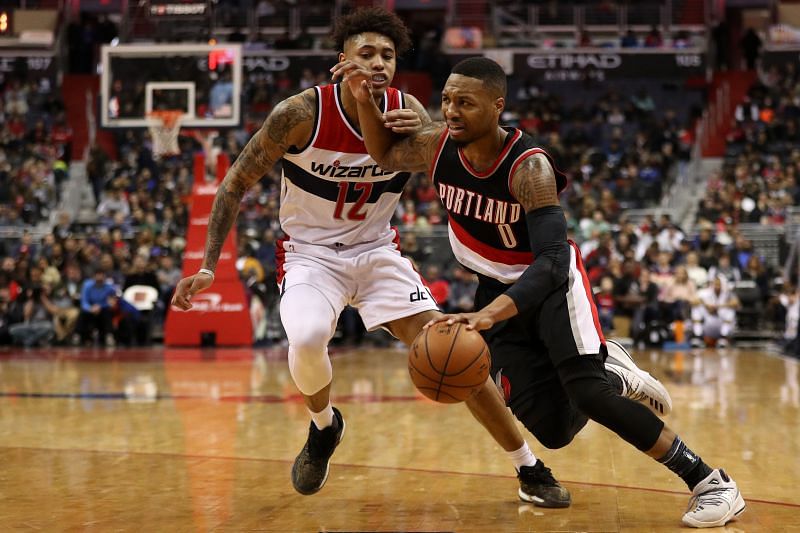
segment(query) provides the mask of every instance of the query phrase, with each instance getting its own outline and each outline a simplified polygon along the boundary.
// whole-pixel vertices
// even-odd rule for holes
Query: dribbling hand
[[[495,323],[494,319],[486,313],[478,312],[472,313],[446,314],[437,317],[429,321],[422,329],[426,329],[440,322],[445,322],[449,325],[457,323],[466,323],[466,329],[480,331],[491,328]]]
[[[177,284],[171,303],[171,304],[181,310],[188,310],[192,308],[191,300],[194,295],[205,290],[211,286],[213,282],[213,278],[207,274],[197,273],[193,275],[182,279]]]

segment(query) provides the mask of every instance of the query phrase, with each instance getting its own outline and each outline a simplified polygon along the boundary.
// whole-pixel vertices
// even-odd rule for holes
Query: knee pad
[[[531,432],[541,445],[549,449],[559,449],[564,447],[571,443],[576,433],[565,421],[560,421],[554,424],[548,423],[545,421],[542,421],[530,429]]]
[[[642,404],[620,396],[615,392],[605,375],[600,373],[602,368],[599,362],[593,362],[597,372],[578,375],[565,368],[562,374],[562,383],[571,401],[579,411],[598,423],[610,429],[638,449],[644,451],[649,450],[656,442],[664,426],[663,422],[646,407]],[[584,365],[590,370],[589,365]]]
[[[571,443],[574,437],[587,422],[588,417],[572,409],[565,411],[556,411],[534,420],[535,411],[529,410],[516,415],[516,416],[545,449],[560,449]]]
[[[610,409],[612,400],[619,397],[611,385],[606,379],[599,378],[584,378],[571,383],[565,384],[565,388],[572,402],[578,410],[593,419],[600,417]]]
[[[322,389],[332,381],[332,369],[328,354],[327,346],[334,333],[336,324],[336,316],[330,304],[316,288],[308,285],[298,285],[287,290],[281,300],[280,308],[281,318],[289,342],[288,361],[291,374],[299,390],[305,395],[310,396]]]

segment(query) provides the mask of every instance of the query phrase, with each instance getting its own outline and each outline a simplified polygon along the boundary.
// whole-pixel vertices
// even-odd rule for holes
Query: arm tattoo
[[[552,166],[544,155],[538,154],[526,158],[512,176],[512,192],[526,212],[547,206],[559,206],[556,181]]]
[[[404,171],[416,171],[421,172],[428,171],[436,154],[438,143],[446,125],[442,122],[431,122],[424,125],[415,133],[394,142],[381,165],[385,170]]]
[[[293,144],[304,144],[302,125],[310,126],[313,122],[316,106],[316,96],[313,89],[287,99],[277,105],[259,130],[249,141],[226,175],[216,194],[209,219],[203,268],[215,270],[224,242],[237,217],[241,201],[247,190],[265,175]]]

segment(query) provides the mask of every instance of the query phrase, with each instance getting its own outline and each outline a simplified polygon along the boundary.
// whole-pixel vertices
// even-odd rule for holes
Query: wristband
[[[198,273],[206,274],[212,278],[212,281],[215,277],[215,275],[213,271],[208,269],[202,268],[198,270]]]

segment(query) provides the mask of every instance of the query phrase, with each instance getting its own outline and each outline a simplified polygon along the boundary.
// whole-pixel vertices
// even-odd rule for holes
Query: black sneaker
[[[539,458],[534,466],[522,466],[518,473],[520,488],[518,493],[521,500],[532,503],[537,506],[551,508],[562,508],[569,507],[571,503],[571,497],[569,491],[561,486],[553,476],[550,469],[545,466]]]
[[[324,485],[327,479],[329,470],[329,460],[342,438],[345,430],[345,423],[339,410],[333,407],[334,417],[332,425],[319,431],[313,421],[310,424],[309,435],[304,447],[296,458],[293,466],[291,475],[294,488],[301,494],[310,495],[319,491]]]

